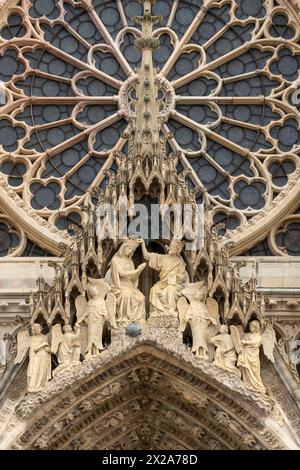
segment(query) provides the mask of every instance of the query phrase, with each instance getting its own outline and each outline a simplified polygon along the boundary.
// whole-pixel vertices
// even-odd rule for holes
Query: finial
[[[142,37],[135,41],[135,46],[142,50],[146,48],[149,49],[156,49],[160,46],[160,42],[158,38],[153,38],[152,33],[153,25],[161,22],[163,18],[160,16],[151,16],[151,10],[152,4],[155,3],[155,0],[139,0],[144,5],[144,9],[143,16],[136,16],[132,18],[133,22],[142,25]]]
[[[151,15],[152,11],[151,10],[152,5],[157,2],[155,1],[157,0],[139,0],[139,4],[140,3],[144,5],[144,15]]]

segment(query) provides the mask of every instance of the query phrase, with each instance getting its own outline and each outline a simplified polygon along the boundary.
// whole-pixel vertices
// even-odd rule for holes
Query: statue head
[[[227,325],[221,325],[220,330],[220,334],[228,334],[228,329]]]
[[[180,240],[177,240],[173,239],[170,245],[169,250],[169,255],[173,255],[178,256],[180,255],[184,247],[184,242]]]
[[[64,333],[73,332],[72,326],[67,324],[68,325],[64,325],[63,327],[63,331]]]
[[[258,320],[254,320],[250,322],[249,327],[251,333],[259,333],[260,331],[260,322]]]
[[[42,326],[40,324],[36,323],[32,324],[31,328],[31,332],[33,336],[38,335],[42,333]]]
[[[91,298],[95,298],[99,297],[104,299],[105,298],[107,294],[111,289],[110,285],[103,279],[102,278],[100,279],[88,278],[88,282],[87,289],[88,294]]]
[[[124,240],[122,245],[118,253],[119,253],[120,256],[125,256],[128,258],[132,258],[132,255],[133,257],[135,251],[139,245],[138,241],[137,240],[127,239],[125,240]]]

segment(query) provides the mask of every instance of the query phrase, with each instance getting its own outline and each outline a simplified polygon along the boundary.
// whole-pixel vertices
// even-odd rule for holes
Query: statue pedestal
[[[178,331],[179,325],[179,320],[177,316],[178,315],[170,315],[164,314],[166,315],[150,315],[150,317],[147,321],[146,328],[153,329],[155,328],[166,329],[170,330],[171,329]]]
[[[174,337],[174,340],[178,340],[182,341],[182,333],[178,332],[179,324],[179,320],[177,315],[169,315],[165,314],[165,315],[150,316],[147,322],[146,326],[146,330],[150,330],[153,331],[157,330],[160,334],[165,331],[166,333],[166,337],[170,338]]]
[[[178,341],[182,344],[182,333],[178,332],[179,324],[179,320],[177,315],[159,315],[157,316],[151,316],[147,321],[143,320],[139,322],[135,323],[137,325],[137,329],[140,329],[140,334],[135,335],[130,333],[131,329],[133,334],[135,329],[130,328],[130,322],[118,322],[118,329],[111,329],[111,338],[112,342],[117,339],[123,338],[126,342],[130,341],[134,342],[138,338],[144,335],[148,336],[149,334],[153,335],[153,333],[157,332],[157,337],[162,337],[169,338],[170,341]]]

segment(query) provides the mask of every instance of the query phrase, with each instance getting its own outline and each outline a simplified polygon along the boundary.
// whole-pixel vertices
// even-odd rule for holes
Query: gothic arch
[[[20,449],[112,449],[117,448],[159,450],[170,448],[183,449],[280,449],[286,446],[277,433],[275,421],[271,426],[273,403],[269,398],[253,393],[251,399],[248,391],[233,377],[224,381],[221,373],[213,367],[208,368],[184,356],[184,348],[178,348],[177,353],[149,340],[142,339],[137,346],[130,346],[129,338],[125,347],[123,338],[113,352],[106,352],[99,358],[87,361],[81,366],[68,371],[53,380],[48,390],[33,396],[22,397],[17,406],[15,416],[11,418],[11,437],[7,434],[6,447]]]

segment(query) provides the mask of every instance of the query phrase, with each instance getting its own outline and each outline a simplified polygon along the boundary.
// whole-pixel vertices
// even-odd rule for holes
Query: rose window
[[[225,223],[228,236],[236,242],[235,254],[241,254],[269,237],[270,254],[300,255],[300,251],[293,246],[293,240],[299,240],[300,219],[297,211],[300,139],[298,81],[300,65],[299,24],[290,2],[270,0],[234,0],[212,1],[193,0],[157,0],[153,7],[153,15],[162,15],[163,21],[155,28],[155,36],[160,39],[161,47],[153,53],[155,65],[159,70],[161,108],[168,118],[161,131],[166,134],[171,131],[170,150],[180,152],[178,167],[190,169],[190,185],[206,195],[210,203],[212,220],[216,223]],[[141,34],[141,28],[132,21],[132,16],[142,14],[142,4],[132,0],[20,0],[3,7],[0,25],[0,79],[3,83],[0,105],[0,173],[6,185],[0,196],[0,207],[5,207],[1,228],[4,242],[0,255],[21,255],[25,239],[38,239],[38,226],[43,227],[39,236],[54,240],[48,251],[53,252],[72,225],[80,223],[82,206],[90,197],[91,189],[105,186],[107,169],[114,171],[119,162],[114,151],[127,151],[126,130],[129,126],[134,96],[132,85],[136,79],[136,68],[140,66],[141,53],[133,44]],[[283,217],[276,233],[270,234],[275,217]],[[13,227],[12,209],[19,210],[18,227]],[[28,234],[28,226],[31,216],[34,221],[32,232]]]

